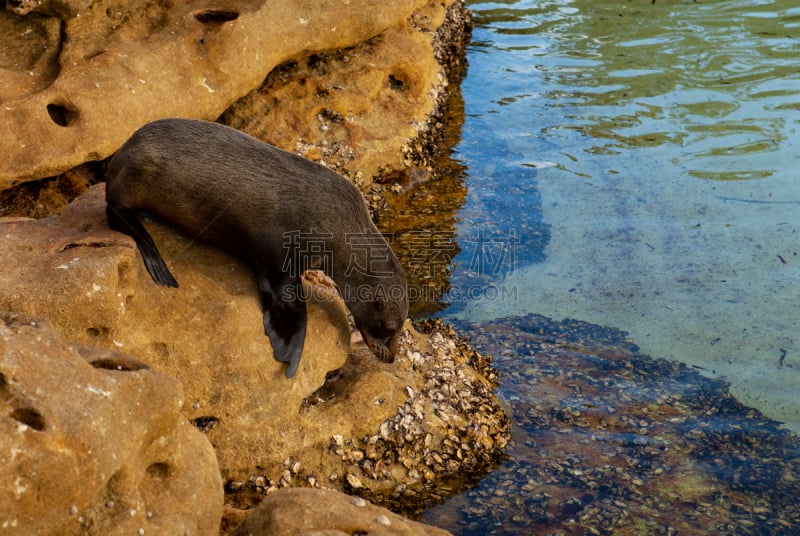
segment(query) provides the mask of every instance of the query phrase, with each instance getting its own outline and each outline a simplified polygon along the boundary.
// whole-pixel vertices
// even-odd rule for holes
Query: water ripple
[[[567,129],[585,136],[610,140],[613,145],[593,143],[592,154],[599,154],[618,144],[632,148],[670,144],[688,148],[683,157],[689,176],[702,176],[707,160],[712,156],[718,168],[741,168],[730,177],[750,178],[744,159],[756,153],[768,154],[783,144],[790,132],[767,123],[752,139],[743,139],[734,114],[744,107],[745,114],[781,112],[800,108],[800,78],[796,63],[800,47],[796,29],[797,8],[788,7],[788,0],[747,5],[740,1],[727,1],[711,5],[659,2],[652,4],[602,3],[579,0],[542,2],[533,7],[526,2],[476,5],[476,23],[491,28],[495,52],[524,51],[537,58],[535,72],[531,70],[525,53],[506,57],[520,74],[528,73],[526,96],[544,97],[534,104],[552,109],[599,108],[593,119],[568,113],[546,118],[553,122],[542,127],[542,133]],[[668,101],[661,114],[653,118],[654,126],[639,125],[641,132],[625,133],[627,107],[647,101]],[[704,129],[714,129],[714,135],[691,136]],[[710,136],[718,141],[717,147],[705,147]],[[759,168],[751,176],[762,176]],[[701,145],[692,152],[694,141]],[[563,161],[566,168],[576,167]]]

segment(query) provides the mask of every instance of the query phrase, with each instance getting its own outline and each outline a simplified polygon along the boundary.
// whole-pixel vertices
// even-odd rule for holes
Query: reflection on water
[[[455,238],[456,213],[464,203],[467,189],[464,180],[466,169],[463,163],[453,158],[450,151],[446,151],[433,163],[438,172],[438,179],[411,185],[403,195],[391,196],[387,199],[390,208],[380,213],[378,224],[382,232],[391,235],[392,247],[405,267],[408,280],[410,315],[432,314],[444,308],[443,295],[449,291],[453,260],[461,250]],[[453,145],[459,139],[464,120],[463,101],[459,92],[454,90],[443,123],[445,127],[443,149]]]
[[[464,83],[465,123],[454,157],[465,166],[466,197],[454,227],[461,253],[455,257],[446,315],[475,322],[534,312],[555,318],[575,318],[627,330],[647,354],[684,361],[730,381],[733,394],[795,430],[800,430],[800,345],[797,340],[800,255],[798,227],[800,143],[800,9],[792,0],[707,2],[522,0],[471,4],[477,25],[469,55],[470,71]],[[489,273],[475,268],[475,255],[498,261],[497,252],[481,252],[477,236],[491,237],[514,248],[513,264]],[[475,287],[495,289],[489,293],[473,292]]]
[[[684,175],[731,179],[770,176],[780,171],[768,153],[798,147],[785,111],[797,111],[800,103],[798,92],[798,9],[787,1],[753,3],[740,1],[687,4],[671,2],[583,2],[512,2],[500,9],[497,4],[473,3],[480,24],[487,28],[494,57],[509,65],[503,70],[521,83],[526,80],[536,86],[494,100],[499,104],[527,99],[542,122],[535,126],[547,137],[563,135],[562,148],[568,151],[574,140],[583,151],[614,156],[624,149],[676,144],[673,163],[681,166]],[[593,177],[592,161],[575,160],[567,169]],[[719,160],[715,156],[743,156],[747,159]],[[574,133],[593,138],[591,142],[575,140]]]

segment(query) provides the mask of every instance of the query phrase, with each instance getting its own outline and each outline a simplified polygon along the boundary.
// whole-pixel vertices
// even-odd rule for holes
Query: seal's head
[[[387,363],[393,363],[408,311],[407,302],[404,295],[400,300],[386,300],[382,296],[369,301],[361,301],[350,308],[357,326],[365,342],[380,360]]]

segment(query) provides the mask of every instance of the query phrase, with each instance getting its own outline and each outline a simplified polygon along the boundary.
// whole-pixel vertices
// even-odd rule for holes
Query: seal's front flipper
[[[263,309],[263,323],[265,332],[270,340],[276,360],[289,364],[285,374],[287,378],[293,377],[297,370],[302,353],[306,329],[306,304],[300,295],[276,295],[267,277],[259,275],[258,280]],[[289,284],[276,288],[290,289]]]
[[[146,267],[154,282],[162,286],[177,288],[178,284],[167,267],[156,246],[148,232],[138,219],[135,212],[123,207],[113,207],[108,203],[106,210],[109,226],[115,230],[131,236],[135,241],[144,261]]]

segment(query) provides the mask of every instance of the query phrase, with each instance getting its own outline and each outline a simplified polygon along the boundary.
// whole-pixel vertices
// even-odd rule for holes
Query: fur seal
[[[106,165],[106,212],[110,227],[133,237],[154,282],[165,287],[179,286],[137,214],[144,211],[190,236],[227,250],[251,265],[257,281],[263,310],[263,324],[277,360],[288,363],[286,377],[294,376],[301,356],[306,328],[306,305],[299,277],[307,268],[323,269],[336,283],[365,341],[381,360],[391,363],[408,309],[406,278],[400,263],[369,217],[361,192],[345,178],[320,164],[267,144],[230,127],[207,121],[165,118],[142,126],[115,154]]]

